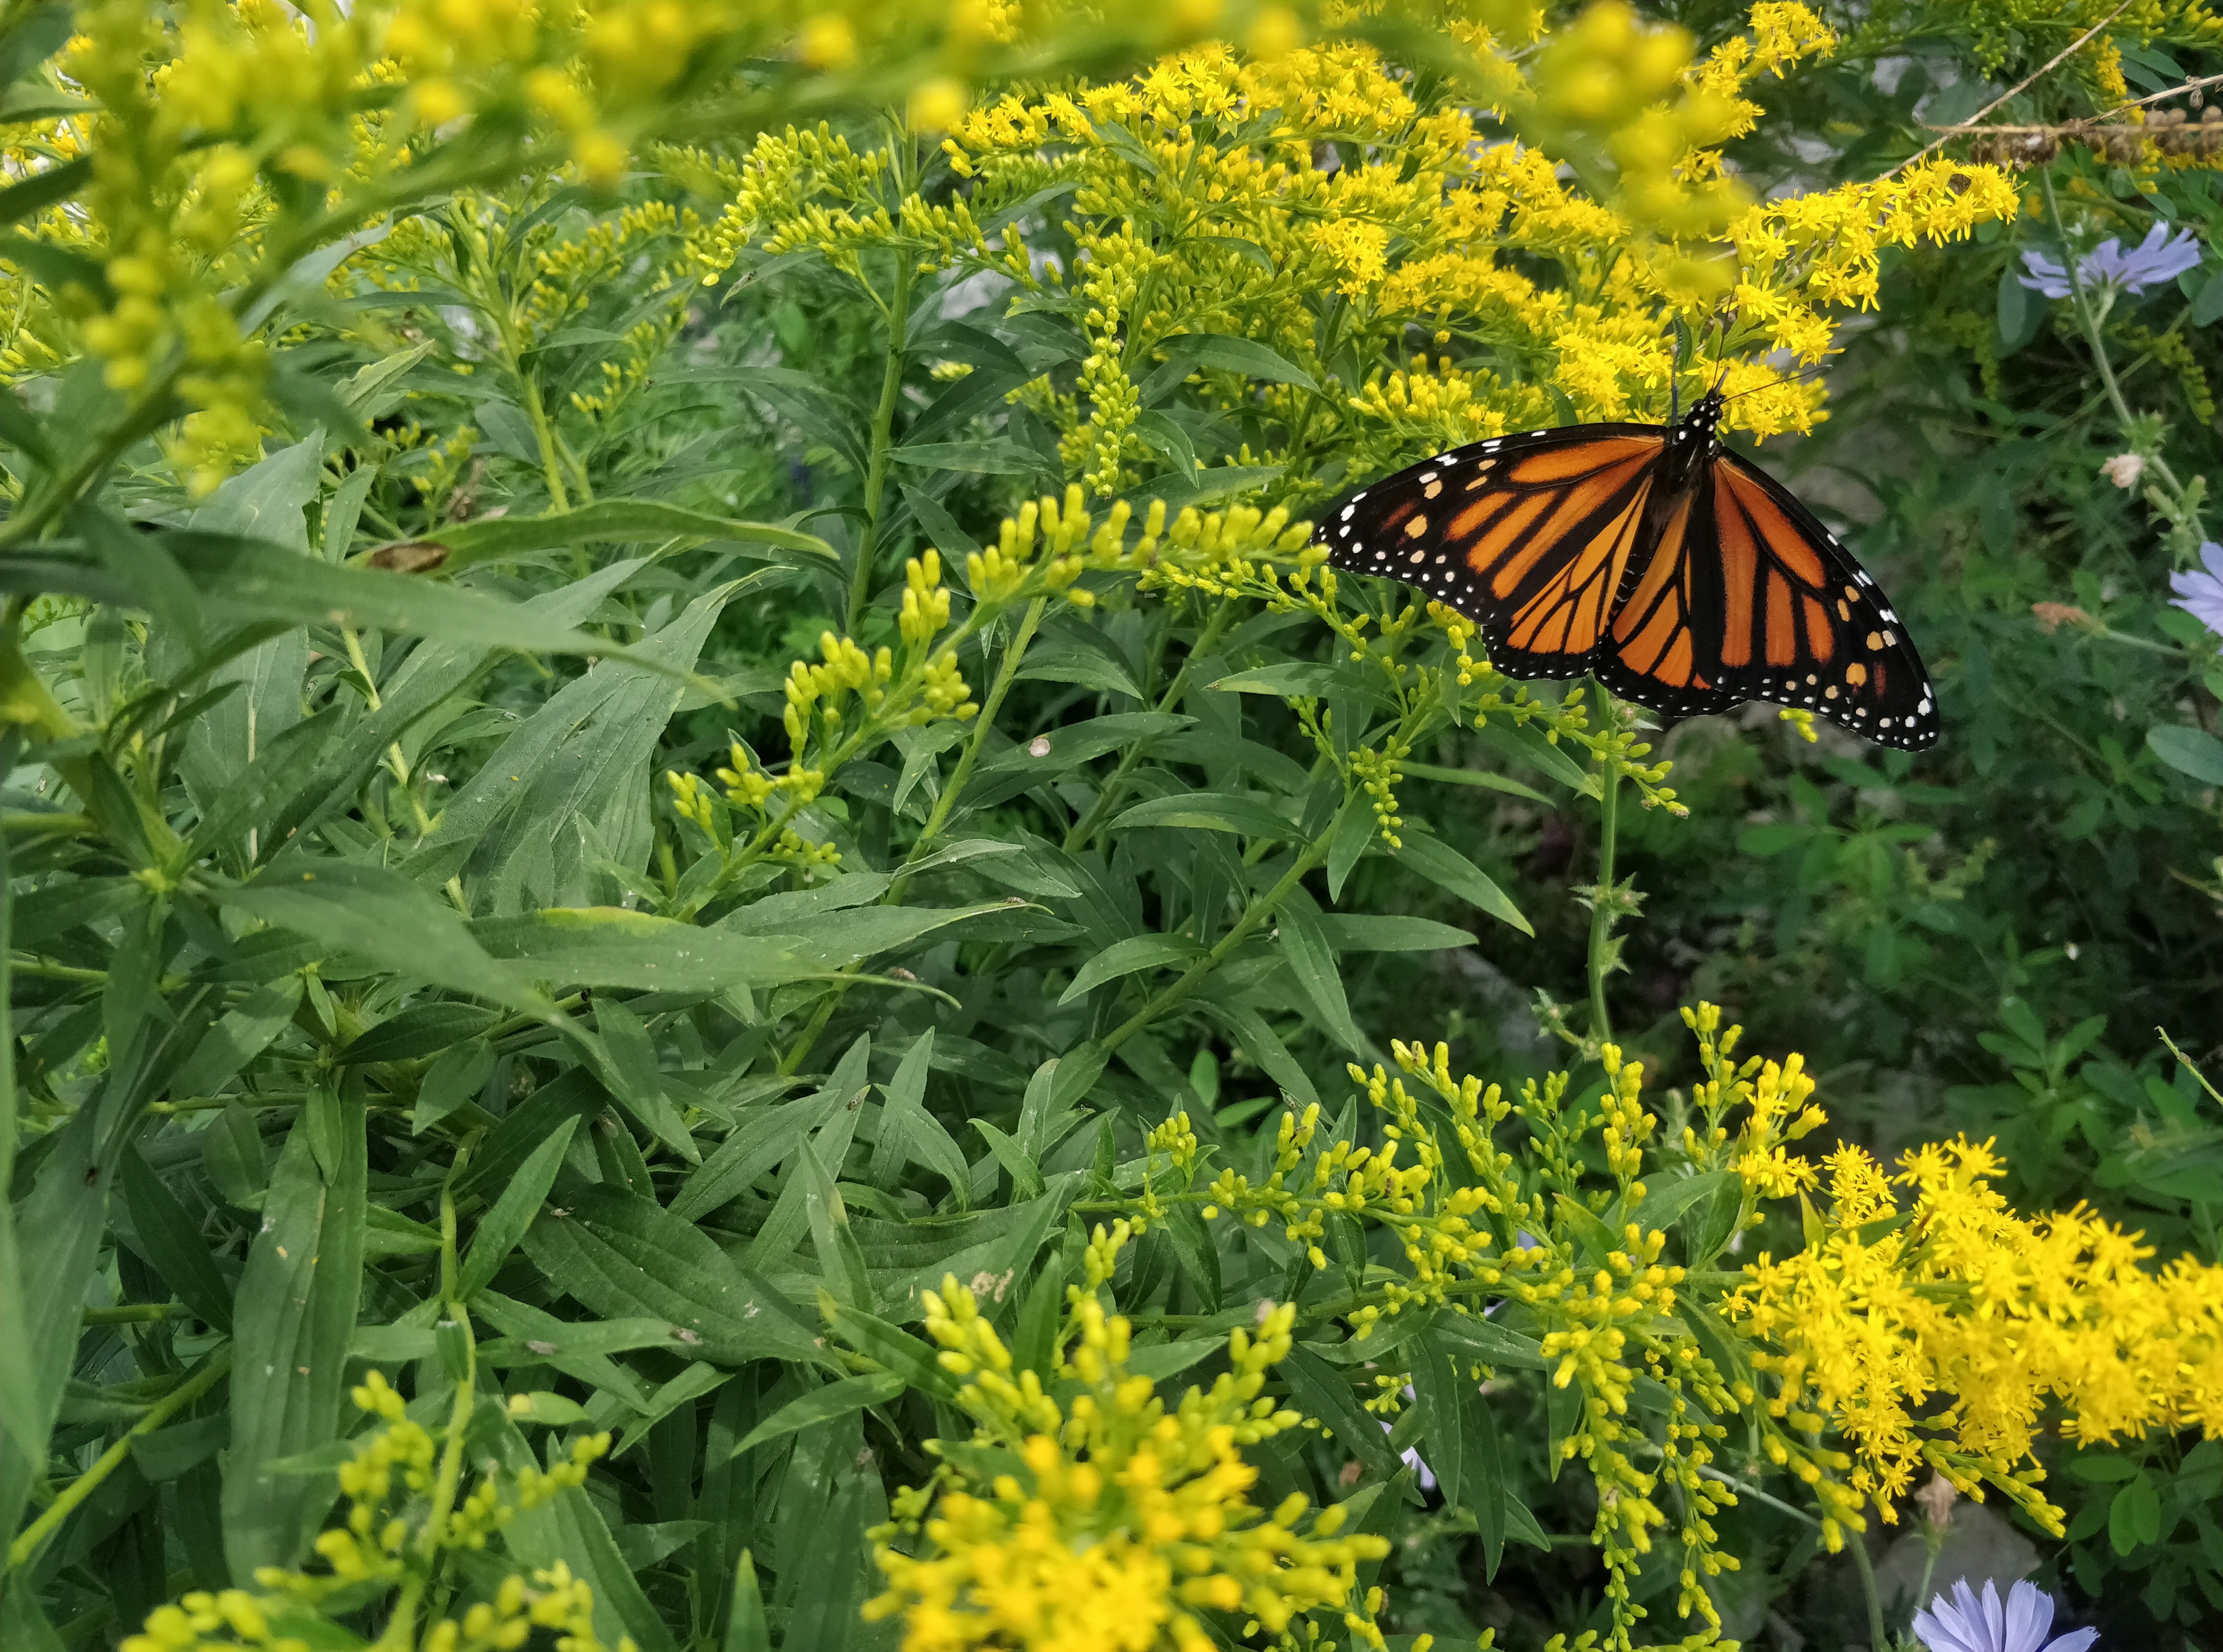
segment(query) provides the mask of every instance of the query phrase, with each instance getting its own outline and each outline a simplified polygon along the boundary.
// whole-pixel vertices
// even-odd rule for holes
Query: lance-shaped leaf
[[[359,1104],[348,1103],[331,1148],[335,1160],[329,1176],[320,1169],[312,1140],[313,1108],[305,1108],[287,1138],[265,1201],[261,1227],[250,1249],[236,1300],[231,1429],[223,1493],[225,1552],[235,1577],[253,1577],[258,1567],[293,1565],[331,1494],[321,1478],[286,1474],[276,1465],[326,1445],[338,1438],[340,1401],[362,1286],[367,1195],[366,1113]]]

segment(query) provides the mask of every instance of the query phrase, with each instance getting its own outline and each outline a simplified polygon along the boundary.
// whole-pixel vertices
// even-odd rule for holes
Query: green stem
[[[874,413],[863,497],[867,522],[859,541],[849,597],[847,627],[853,635],[858,630],[871,593],[883,519],[883,506],[894,414],[899,401],[907,342],[907,325],[915,268],[910,254],[898,248],[894,288],[886,310],[888,341],[880,397]]]
[[[1596,889],[1592,905],[1588,962],[1592,1038],[1602,1044],[1612,1037],[1605,992],[1609,947],[1613,926],[1612,905],[1617,833],[1617,798],[1621,776],[1619,766],[1609,749],[1601,773],[1601,831]]]
[[[2061,241],[2063,263],[2080,327],[2085,334],[2106,393],[2127,436],[2134,419],[2114,373],[2098,326],[2100,318],[2094,312],[2062,223],[2049,170],[2040,170],[2040,180],[2052,224]],[[2157,451],[2151,457],[2152,470],[2181,509],[2184,502],[2184,489]],[[2197,513],[2192,514],[2195,528],[2204,537],[2204,530],[2199,530]]]
[[[81,1475],[69,1484],[9,1548],[6,1569],[13,1571],[30,1560],[48,1536],[129,1457],[132,1441],[153,1433],[179,1411],[205,1393],[229,1372],[233,1353],[229,1343],[211,1354],[199,1369],[158,1402]]]
[[[1154,742],[1146,738],[1130,743],[1085,817],[1068,832],[1061,846],[1065,854],[1078,854],[1086,848],[1123,798],[1128,779]],[[1219,638],[1236,609],[1236,598],[1224,598],[1188,652],[1181,666],[1153,709],[1161,713],[1169,711],[1186,692],[1192,669]]]
[[[1848,1532],[1847,1546],[1852,1554],[1866,1601],[1869,1624],[1869,1642],[1873,1652],[1884,1652],[1892,1643],[1886,1624],[1884,1611],[1873,1566],[1867,1552],[1863,1533]]]
[[[194,1317],[192,1310],[179,1303],[141,1303],[104,1308],[86,1308],[81,1313],[81,1323],[85,1326],[114,1325],[160,1322]]]
[[[921,832],[906,857],[906,867],[921,860],[944,827],[982,752],[986,737],[1017,676],[1020,665],[1046,611],[1049,597],[1042,595],[1031,600],[1004,651],[995,678],[976,718],[973,735],[968,741]],[[898,904],[908,882],[908,872],[899,874],[885,897],[886,904]]]
[[[1019,665],[1045,612],[1049,599],[1045,596],[1032,599],[1004,653],[996,678],[976,718],[974,731],[922,830],[883,899],[883,904],[899,905],[912,874],[909,868],[924,858],[928,847],[941,831],[979,758],[987,734],[1017,675]],[[793,1074],[807,1056],[847,993],[847,979],[821,998],[810,1018],[778,1064],[780,1074]],[[860,973],[853,968],[842,973],[853,980]]]
[[[1149,999],[1135,1014],[1100,1041],[1107,1053],[1146,1027],[1186,997],[1277,910],[1279,906],[1307,874],[1323,861],[1346,813],[1364,801],[1362,794],[1350,793],[1332,822],[1295,857],[1288,869],[1267,892],[1252,899],[1236,923],[1205,957],[1197,961],[1176,980]]]

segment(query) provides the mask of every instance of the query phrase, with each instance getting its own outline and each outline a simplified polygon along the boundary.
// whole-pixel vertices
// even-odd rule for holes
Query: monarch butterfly
[[[1496,667],[1515,678],[1595,676],[1611,692],[1676,718],[1722,711],[1751,698],[1812,711],[1874,741],[1916,750],[1930,746],[1939,734],[1934,691],[1902,622],[1873,581],[1831,533],[1780,483],[1722,446],[1716,436],[1724,401],[1716,387],[1672,426],[1621,422],[1582,425],[1489,439],[1443,453],[1358,491],[1334,508],[1315,535],[1337,568],[1401,579],[1477,621]]]

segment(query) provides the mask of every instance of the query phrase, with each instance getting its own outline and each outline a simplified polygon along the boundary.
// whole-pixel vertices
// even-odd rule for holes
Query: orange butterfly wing
[[[1607,632],[1618,595],[1640,555],[1666,432],[1655,426],[1620,424],[1578,426],[1494,439],[1449,452],[1354,495],[1322,526],[1333,566],[1398,578],[1477,620],[1494,665],[1515,678],[1580,676]]]
[[[1941,731],[1934,690],[1904,624],[1880,588],[1823,525],[1782,485],[1734,454],[1723,452],[1711,465],[1710,498],[1698,501],[1684,546],[1693,648],[1715,686],[1739,699],[1755,699],[1817,712],[1871,740],[1913,750],[1932,745]],[[1664,540],[1657,561],[1669,555]]]
[[[1351,495],[1319,528],[1334,567],[1399,578],[1476,620],[1494,665],[1514,678],[1596,676],[1611,691],[1677,718],[1725,710],[1749,698],[1813,710],[1874,741],[1918,750],[1938,735],[1934,692],[1902,624],[1873,580],[1788,489],[1712,441],[1720,400],[1710,395],[1675,428],[1626,423],[1580,426],[1492,439],[1438,456]],[[1705,442],[1703,450],[1668,450],[1683,440]]]

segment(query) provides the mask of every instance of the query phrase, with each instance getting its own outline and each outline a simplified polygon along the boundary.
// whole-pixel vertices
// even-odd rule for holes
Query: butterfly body
[[[1401,579],[1477,621],[1495,666],[1515,678],[1594,676],[1613,692],[1676,718],[1726,710],[1752,698],[1813,711],[1874,741],[1912,749],[1937,738],[1935,694],[1902,623],[1878,587],[1826,527],[1780,484],[1719,444],[1722,398],[1710,393],[1669,427],[1628,422],[1577,426],[1489,439],[1444,453],[1360,490],[1332,509],[1317,533],[1334,567]]]

